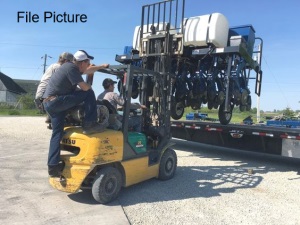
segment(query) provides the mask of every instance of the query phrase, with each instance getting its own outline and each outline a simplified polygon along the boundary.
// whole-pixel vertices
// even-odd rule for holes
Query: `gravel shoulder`
[[[300,225],[300,160],[293,160],[253,153],[249,153],[216,147],[175,139],[175,148],[178,158],[178,166],[176,176],[170,181],[161,181],[154,179],[123,189],[118,200],[107,206],[97,204],[89,193],[84,192],[71,195],[52,189],[48,183],[46,165],[48,147],[51,131],[47,129],[43,117],[0,117],[0,155],[0,220],[5,224],[80,224],[84,223],[95,224],[211,224],[253,224],[258,225],[273,224],[287,224]]]

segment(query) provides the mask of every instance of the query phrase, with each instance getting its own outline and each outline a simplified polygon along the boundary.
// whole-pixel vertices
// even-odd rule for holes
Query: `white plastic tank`
[[[133,40],[132,47],[133,45],[133,49],[139,50],[140,42],[139,37],[140,39],[140,34],[141,26],[136,26],[134,32]],[[147,29],[147,26],[144,25],[144,29]],[[143,36],[145,36],[144,34]]]
[[[184,45],[189,46],[204,47],[212,44],[216,47],[226,47],[228,42],[229,22],[228,24],[227,18],[223,15],[219,13],[213,13],[211,14],[193,17],[186,19],[184,24]]]
[[[133,42],[132,47],[133,45],[133,49],[139,50],[140,40],[140,36],[141,26],[136,26],[134,31]],[[147,25],[143,25],[143,39],[151,34],[151,28],[152,24],[149,24],[148,27],[148,31],[147,29]],[[159,23],[159,26],[157,31],[156,34],[159,34],[164,29],[165,31],[167,24],[168,23],[165,23],[165,27],[163,27],[163,23]],[[176,33],[176,30],[170,30],[171,35]],[[157,23],[154,23],[154,25],[156,28],[157,30]],[[174,26],[171,25],[170,28],[173,29],[174,29]]]

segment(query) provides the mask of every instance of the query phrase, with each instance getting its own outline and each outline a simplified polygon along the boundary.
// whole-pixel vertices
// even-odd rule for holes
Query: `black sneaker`
[[[62,172],[65,166],[65,165],[64,161],[60,161],[58,165],[52,166],[48,166],[48,173],[50,177],[59,177],[61,176],[61,172]]]
[[[101,125],[97,123],[95,123],[89,126],[84,126],[83,129],[83,134],[101,133],[102,132],[105,130],[105,126]]]

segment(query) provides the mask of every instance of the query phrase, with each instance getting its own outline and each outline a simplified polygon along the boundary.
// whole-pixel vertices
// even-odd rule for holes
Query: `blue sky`
[[[108,63],[114,65],[119,64],[114,60],[116,54],[122,54],[125,45],[132,45],[133,33],[135,26],[139,25],[141,20],[141,6],[157,2],[156,0],[112,0],[108,1],[94,0],[1,0],[0,17],[0,71],[14,79],[38,80],[42,77],[44,59],[40,58],[46,54],[53,58],[47,57],[47,65],[56,62],[60,53],[66,51],[73,53],[82,48],[95,57],[93,63],[97,64]],[[300,110],[300,63],[298,58],[300,47],[300,31],[299,27],[300,15],[300,4],[298,0],[276,1],[263,1],[255,0],[249,1],[227,0],[213,0],[209,1],[201,0],[186,0],[185,17],[198,16],[218,12],[223,14],[228,20],[230,26],[250,24],[254,27],[257,37],[261,37],[264,41],[262,67],[263,73],[262,92],[260,100],[260,109],[265,110],[284,109],[288,106],[293,110]],[[87,23],[55,23],[49,20],[45,23],[42,18],[45,11],[73,14],[87,14]],[[40,21],[36,23],[31,22],[26,23],[24,19],[17,23],[17,11],[25,11],[40,15]],[[107,75],[96,72],[93,88],[97,96],[102,90],[102,81]],[[252,93],[252,107],[257,107],[256,98],[254,94],[254,83],[250,83],[250,89]]]

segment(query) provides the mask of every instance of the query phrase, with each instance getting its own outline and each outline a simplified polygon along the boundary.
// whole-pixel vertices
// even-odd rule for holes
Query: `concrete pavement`
[[[130,187],[122,189],[118,200],[106,206],[97,204],[89,192],[82,192],[75,194],[70,194],[57,191],[48,184],[46,160],[51,132],[47,129],[43,118],[33,117],[0,117],[0,224],[45,225],[60,224],[86,224],[90,225],[99,224],[115,224],[150,225],[154,224],[167,225],[247,225],[251,224],[260,225],[270,224],[275,225],[289,224],[293,225],[300,224],[300,179],[299,160],[284,160],[280,157],[245,152],[194,143],[182,140],[171,140],[176,143],[175,148],[178,158],[178,164],[177,171],[173,179],[166,181],[152,179]]]
[[[30,117],[21,117],[18,119],[14,117],[0,117],[0,203],[0,218],[1,224],[9,224],[14,225],[18,224],[39,225],[67,224],[78,225],[86,224],[125,225],[130,224],[123,210],[118,201],[115,201],[108,205],[101,205],[96,202],[89,191],[81,192],[74,194],[70,194],[58,191],[52,188],[49,184],[46,164],[47,160],[48,147],[51,131],[47,129],[43,117],[34,118],[34,124]]]

